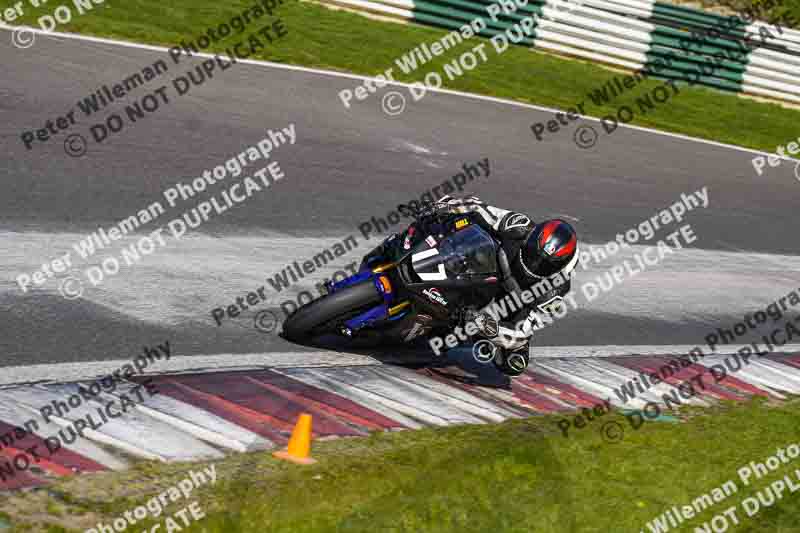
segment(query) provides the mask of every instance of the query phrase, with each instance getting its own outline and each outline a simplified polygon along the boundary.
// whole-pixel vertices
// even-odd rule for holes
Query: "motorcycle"
[[[403,319],[404,328],[398,335],[405,342],[440,332],[447,335],[474,315],[474,310],[485,305],[503,291],[501,272],[506,271],[498,261],[499,243],[481,227],[471,222],[468,216],[441,212],[439,204],[424,204],[420,206],[401,206],[401,212],[415,219],[405,232],[390,236],[368,256],[356,274],[338,282],[326,284],[327,294],[295,310],[283,323],[283,336],[291,341],[302,342],[324,334],[336,334],[353,337],[369,332],[398,336],[395,325]]]

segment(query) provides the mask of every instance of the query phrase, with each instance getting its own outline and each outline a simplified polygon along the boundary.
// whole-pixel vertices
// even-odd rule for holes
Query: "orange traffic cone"
[[[300,416],[297,423],[294,428],[286,451],[273,452],[273,456],[299,464],[315,464],[317,461],[310,457],[310,452],[312,421],[311,415],[303,413]]]

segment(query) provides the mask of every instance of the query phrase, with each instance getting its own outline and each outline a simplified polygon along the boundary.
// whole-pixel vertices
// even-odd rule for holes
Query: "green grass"
[[[626,532],[647,531],[647,523],[674,505],[684,505],[732,479],[740,491],[672,531],[690,531],[774,481],[800,468],[800,458],[747,487],[739,481],[736,470],[752,461],[764,461],[778,449],[800,441],[800,404],[797,400],[777,406],[761,401],[682,413],[682,423],[649,422],[635,432],[621,415],[609,414],[564,438],[556,426],[559,417],[540,417],[494,425],[457,427],[374,434],[368,438],[316,442],[312,450],[318,464],[304,467],[278,461],[268,453],[235,455],[216,463],[219,482],[197,498],[208,516],[187,530],[211,533],[262,532],[392,531],[415,532]],[[130,471],[79,477],[56,485],[50,493],[62,496],[62,504],[73,519],[83,513],[95,512],[80,525],[89,528],[99,520],[111,520],[186,476],[187,469],[199,469],[197,464],[168,465],[145,463]],[[739,509],[741,524],[733,531],[752,533],[784,533],[800,531],[800,493],[787,493],[777,504],[750,518]],[[21,508],[33,514],[43,501],[26,494],[11,503],[0,500],[0,508],[22,522]],[[622,441],[607,443],[600,434],[603,423],[618,421],[626,430]],[[173,505],[161,519],[184,507],[185,501]],[[58,526],[59,519],[52,517],[42,522]]]
[[[790,20],[796,23],[789,27],[800,28],[800,0],[704,0],[700,0],[700,4],[705,8],[713,7],[724,6],[738,13],[742,13],[747,9],[751,7],[768,6],[771,1],[776,4],[773,8],[763,10],[764,16],[761,18],[766,22],[779,21],[784,14],[791,14]]]
[[[556,419],[523,421],[484,427],[465,427],[374,437],[374,447],[386,450],[376,454],[337,456],[320,455],[321,465],[308,469],[288,468],[280,479],[265,483],[260,494],[253,494],[248,483],[233,482],[224,492],[241,506],[211,516],[205,526],[211,531],[257,531],[256,523],[276,531],[510,531],[595,532],[640,531],[645,523],[675,504],[687,502],[734,477],[738,468],[752,460],[763,460],[779,446],[800,442],[800,413],[797,406],[774,409],[756,403],[714,416],[702,414],[685,424],[650,423],[638,431],[629,431],[623,442],[607,443],[598,435],[604,419],[567,438],[553,433]],[[800,493],[746,522],[745,532],[774,532],[800,530]],[[754,492],[750,489],[730,498],[731,506]],[[700,517],[709,520],[715,515],[711,510]],[[770,482],[781,476],[775,475],[763,481]],[[719,512],[730,505],[719,504]]]
[[[595,106],[587,94],[617,74],[593,64],[564,59],[518,47],[498,55],[487,40],[473,38],[408,76],[401,74],[393,61],[421,43],[437,40],[447,32],[431,28],[375,21],[352,13],[331,10],[315,4],[288,0],[276,11],[290,33],[259,55],[261,59],[373,75],[377,75],[393,65],[400,81],[420,81],[429,70],[443,73],[443,65],[480,42],[486,43],[488,61],[452,82],[444,76],[447,88],[567,109],[585,101],[587,114],[600,117],[614,112],[620,104],[637,108],[635,101],[661,83],[647,81],[609,105]],[[637,113],[634,124],[770,151],[798,137],[799,111],[702,88],[686,88],[669,101],[646,114]],[[172,46],[184,39],[194,39],[207,28],[228,20],[252,3],[236,0],[223,3],[204,0],[165,2],[150,0],[107,0],[92,11],[56,29],[121,39]],[[25,23],[35,25],[37,16],[50,10],[26,6]],[[365,102],[353,102],[354,106],[378,106],[378,98]],[[237,41],[231,36],[215,48],[221,50]],[[98,73],[97,84],[121,80],[106,80]],[[330,106],[340,105],[337,98],[332,97]],[[260,24],[253,24],[245,31],[254,31]],[[558,135],[572,135],[571,131],[560,131]]]

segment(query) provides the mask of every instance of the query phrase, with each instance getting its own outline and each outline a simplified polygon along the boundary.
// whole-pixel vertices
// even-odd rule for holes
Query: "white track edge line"
[[[777,157],[787,161],[800,162],[800,160],[739,146],[639,126],[624,124],[620,124],[622,127],[689,141],[760,155]],[[47,31],[26,26],[25,28],[32,33],[90,42],[154,51],[168,52],[169,48],[165,47],[68,33]],[[239,59],[238,63],[282,69],[360,80],[373,80],[375,76],[367,76],[279,63],[261,60]],[[430,88],[429,92],[453,95],[507,105],[555,113],[567,111],[559,109],[513,101],[500,98],[440,88],[436,89]],[[15,27],[0,22],[0,30],[14,31],[23,26]],[[408,88],[411,84],[387,80],[386,84],[400,86]],[[197,53],[192,56],[214,59],[217,54]],[[589,120],[600,123],[600,118],[585,116],[581,120]]]
[[[172,373],[204,373],[291,368],[323,368],[365,366],[383,366],[381,362],[365,356],[356,356],[346,353],[336,353],[332,362],[330,352],[289,352],[272,354],[233,354],[182,356],[175,357],[169,361],[159,361],[152,371],[144,374],[150,376]],[[622,356],[655,356],[670,357],[687,354],[699,346],[706,355],[731,355],[750,344],[737,345],[721,345],[716,352],[708,352],[703,345],[637,345],[569,346],[531,347],[531,361],[553,358],[599,358]],[[79,381],[103,376],[131,362],[130,358],[121,360],[43,364],[28,366],[0,367],[0,387],[34,383]],[[787,344],[775,350],[772,354],[800,354],[800,344]],[[289,354],[296,360],[292,363],[270,363],[269,356]],[[262,357],[266,359],[263,364],[236,365],[236,359]],[[327,359],[325,361],[315,361],[315,357]],[[342,357],[340,362],[335,361],[336,356]]]

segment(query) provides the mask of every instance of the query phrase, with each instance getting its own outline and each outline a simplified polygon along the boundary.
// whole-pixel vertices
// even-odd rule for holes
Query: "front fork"
[[[393,263],[384,263],[372,267],[368,266],[369,261],[365,260],[358,273],[339,282],[334,283],[330,281],[325,283],[325,287],[329,294],[359,283],[370,282],[374,284],[376,291],[381,294],[383,302],[345,321],[340,327],[340,331],[343,335],[351,337],[359,330],[378,322],[397,319],[408,313],[411,307],[408,300],[398,302],[396,289],[389,278],[384,272],[397,265]],[[386,241],[372,252],[385,247]],[[376,263],[379,258],[376,253],[374,258]]]

